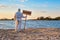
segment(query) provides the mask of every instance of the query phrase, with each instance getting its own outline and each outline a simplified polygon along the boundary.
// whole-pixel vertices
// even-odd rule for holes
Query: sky
[[[31,16],[28,16],[28,19],[34,19],[38,17],[44,16],[45,17],[49,16],[54,17],[60,16],[60,0],[0,0],[0,19],[3,18],[9,18],[9,19],[14,17],[14,15],[17,11],[19,7],[20,8],[22,13],[23,10],[27,10],[32,11],[32,12]]]

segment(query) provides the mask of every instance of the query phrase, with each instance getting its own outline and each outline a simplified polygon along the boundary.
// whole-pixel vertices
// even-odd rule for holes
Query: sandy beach
[[[19,32],[14,32],[14,29],[0,29],[0,40],[60,40],[60,29],[58,28],[39,28],[35,29],[30,28],[23,30]]]

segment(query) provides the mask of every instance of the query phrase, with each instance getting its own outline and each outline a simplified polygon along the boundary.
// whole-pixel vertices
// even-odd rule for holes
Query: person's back
[[[21,29],[21,24],[22,18],[25,18],[25,16],[23,16],[23,15],[20,11],[20,9],[18,9],[18,13],[17,11],[14,17],[15,23],[15,31],[18,31],[16,30],[20,31]]]
[[[20,20],[22,17],[23,16],[21,12],[16,12],[16,20]]]

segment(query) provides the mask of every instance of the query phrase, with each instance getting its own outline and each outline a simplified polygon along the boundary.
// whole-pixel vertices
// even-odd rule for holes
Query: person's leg
[[[19,20],[18,29],[18,31],[21,31],[21,20]]]
[[[19,30],[18,29],[18,25],[19,23],[17,19],[15,22],[15,31]]]

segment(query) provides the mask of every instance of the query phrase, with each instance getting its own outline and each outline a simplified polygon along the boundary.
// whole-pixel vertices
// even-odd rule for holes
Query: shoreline
[[[34,28],[30,28],[23,30],[19,32],[14,32],[14,29],[0,29],[0,40],[60,40],[60,28],[38,28],[32,29]]]

